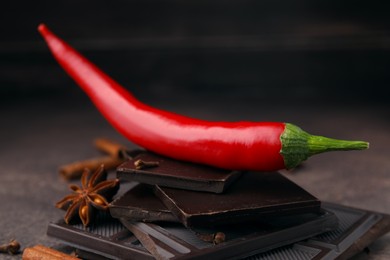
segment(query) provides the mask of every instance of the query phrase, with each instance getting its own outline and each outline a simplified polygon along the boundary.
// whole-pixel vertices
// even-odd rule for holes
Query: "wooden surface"
[[[44,99],[17,100],[1,107],[0,116],[2,123],[0,139],[0,179],[1,206],[0,215],[1,243],[13,238],[20,241],[22,248],[39,244],[64,249],[60,242],[45,235],[48,222],[59,220],[65,212],[54,208],[54,203],[68,193],[68,183],[61,179],[58,173],[58,167],[63,164],[100,155],[93,146],[92,142],[95,137],[107,137],[131,147],[135,147],[113,130],[86,98],[80,98],[79,103],[74,100],[54,99]],[[187,115],[213,120],[269,120],[293,122],[312,133],[347,139],[360,139],[369,141],[371,146],[367,151],[335,152],[312,157],[300,167],[290,172],[282,171],[286,176],[322,200],[390,214],[389,149],[390,144],[389,133],[390,127],[388,106],[382,105],[363,106],[354,104],[300,103],[258,103],[255,98],[248,100],[207,100],[187,99],[176,97],[165,102],[155,99],[145,101],[152,105]],[[362,254],[356,259],[385,259],[390,257],[390,233],[371,244],[369,256]]]

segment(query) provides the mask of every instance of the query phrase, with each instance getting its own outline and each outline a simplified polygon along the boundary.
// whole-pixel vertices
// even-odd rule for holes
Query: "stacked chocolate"
[[[334,215],[321,209],[321,204],[319,200],[277,172],[247,172],[231,171],[178,161],[156,155],[141,150],[140,153],[117,168],[117,177],[123,182],[129,182],[133,184],[124,194],[111,203],[110,208],[111,216],[120,220],[123,225],[127,227],[154,256],[164,256],[163,249],[160,253],[156,248],[164,248],[151,238],[151,234],[146,230],[157,227],[153,223],[157,223],[161,226],[167,225],[173,227],[166,222],[180,223],[175,227],[201,240],[209,242],[213,245],[224,244],[237,239],[246,239],[262,234],[268,233],[272,230],[280,230],[299,225],[303,227],[300,233],[292,232],[285,237],[280,236],[273,244],[266,244],[262,246],[253,242],[251,246],[245,247],[241,255],[249,255],[267,248],[278,246],[307,238],[336,227],[337,220]],[[170,248],[169,253],[176,256],[184,254]],[[304,224],[313,226],[305,229]],[[229,254],[236,255],[238,250]],[[223,256],[229,257],[226,251]],[[170,258],[165,254],[165,258]]]
[[[353,255],[390,229],[390,216],[378,213],[321,202],[310,194],[277,172],[241,172],[229,171],[176,161],[143,151],[131,153],[132,158],[117,168],[117,176],[122,181],[118,196],[110,205],[109,212],[100,212],[89,226],[76,222],[67,224],[64,220],[49,224],[47,234],[58,239],[75,248],[78,256],[84,259],[235,259],[256,255],[256,259],[323,259],[346,258]]]
[[[177,161],[146,152],[142,152],[117,168],[117,176],[122,181],[131,181],[140,183],[111,204],[110,211],[112,216],[117,218],[148,222],[161,221],[180,221],[185,227],[205,227],[244,223],[248,221],[256,221],[265,218],[307,213],[320,213],[320,201],[304,190],[277,172],[246,172],[230,171],[194,164]]]

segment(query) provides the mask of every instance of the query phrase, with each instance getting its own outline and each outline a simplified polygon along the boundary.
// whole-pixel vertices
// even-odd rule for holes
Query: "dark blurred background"
[[[27,1],[14,0],[3,2],[0,11],[0,94],[3,100],[12,102],[23,99],[66,97],[81,98],[82,93],[66,75],[55,62],[36,30],[37,24],[44,22],[55,32],[142,99],[162,99],[174,101],[183,98],[242,100],[274,101],[293,100],[300,102],[359,102],[363,104],[380,103],[387,104],[390,79],[390,18],[388,1],[290,1],[280,0],[204,1],[196,0],[180,1],[176,0],[108,1],[45,1],[41,0]]]

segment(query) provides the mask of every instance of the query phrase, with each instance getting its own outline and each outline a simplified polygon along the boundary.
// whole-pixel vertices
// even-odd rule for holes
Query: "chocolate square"
[[[133,222],[129,220],[120,220],[139,240],[144,247],[157,259],[194,259],[235,259],[252,255],[256,253],[292,243],[295,241],[300,241],[327,231],[334,230],[337,226],[337,219],[333,213],[322,210],[319,214],[305,214],[280,218],[276,220],[265,221],[256,223],[247,223],[240,225],[233,225],[219,226],[218,229],[207,228],[195,230],[187,229],[181,225],[172,224],[157,225],[149,223]],[[205,239],[205,236],[220,233],[224,234],[224,240],[217,244]]]
[[[241,174],[241,172],[225,170],[202,165],[179,161],[153,154],[148,152],[144,152],[129,160],[121,165],[117,169],[117,177],[122,180],[126,180],[149,184],[155,184],[164,187],[169,187],[190,190],[203,191],[217,193],[221,193],[225,191],[229,185],[235,181]],[[157,162],[159,166],[153,167],[147,167],[140,169],[136,168],[135,163],[137,160],[141,160],[145,162]]]
[[[239,228],[232,226],[226,226],[222,229],[202,229],[201,232],[210,233],[220,231],[226,233],[226,240],[218,245],[202,240],[194,231],[187,229],[179,223],[162,223],[158,225],[149,223],[133,222],[121,219],[122,225],[118,220],[110,218],[109,214],[100,214],[92,226],[85,228],[81,225],[66,225],[63,220],[50,224],[47,231],[48,235],[62,240],[67,244],[76,248],[79,256],[88,259],[98,259],[102,256],[111,259],[216,259],[223,259],[240,258],[262,252],[308,238],[327,231],[335,229],[337,225],[337,219],[333,213],[324,210],[317,214],[306,214],[285,219],[276,223],[246,224]]]
[[[277,172],[247,172],[223,194],[216,194],[176,189],[156,186],[155,193],[162,201],[166,207],[174,213],[185,226],[201,226],[218,225],[230,223],[241,223],[247,221],[254,221],[261,218],[305,213],[310,212],[319,212],[321,204],[319,200],[309,193],[282,175]]]
[[[174,255],[169,259],[232,259],[236,259],[254,255],[256,259],[268,258],[277,259],[282,259],[288,256],[295,259],[348,259],[390,230],[390,216],[386,214],[347,207],[335,204],[323,203],[323,210],[318,214],[305,214],[275,219],[268,222],[269,228],[266,221],[261,227],[248,223],[237,229],[233,224],[222,229],[202,229],[203,232],[223,231],[226,235],[226,241],[216,245],[202,241],[191,231],[180,224],[166,223],[159,225],[138,222],[137,227],[149,237],[148,242],[152,242],[156,248],[154,252],[160,255],[153,255],[142,245],[145,241],[141,242],[117,220],[112,218],[107,214],[100,214],[91,227],[85,228],[80,224],[68,225],[62,220],[56,223],[49,223],[47,234],[58,239],[76,248],[79,256],[85,259],[156,259],[154,257]],[[126,226],[128,221],[121,220]],[[337,219],[340,221],[337,229]]]
[[[116,219],[112,218],[107,212],[100,212],[96,217],[93,223],[87,228],[80,223],[70,225],[61,220],[56,223],[50,223],[47,230],[47,234],[52,237],[63,240],[67,244],[76,248],[81,249],[96,255],[105,257],[109,259],[155,259],[139,242],[137,238]],[[96,256],[92,259],[98,259]]]
[[[179,222],[179,221],[154,194],[153,190],[153,186],[146,184],[137,184],[136,186],[130,189],[124,194],[120,197],[111,202],[109,206],[110,214],[115,218],[131,219],[133,221],[154,222],[158,221]]]

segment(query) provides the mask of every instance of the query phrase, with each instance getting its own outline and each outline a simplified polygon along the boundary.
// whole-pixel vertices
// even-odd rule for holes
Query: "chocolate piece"
[[[340,224],[338,229],[317,236],[309,240],[308,243],[315,245],[322,245],[326,244],[326,247],[334,249],[324,256],[324,258],[333,259],[348,259],[369,245],[379,237],[390,231],[390,215],[343,206],[335,204],[328,203],[324,205],[329,209],[327,210],[334,212],[342,224]]]
[[[252,255],[256,255],[255,259],[285,259],[287,255],[295,259],[346,259],[351,257],[373,242],[380,236],[390,231],[390,215],[362,210],[329,203],[323,203],[323,209],[320,214],[307,214],[285,217],[262,222],[252,226],[248,223],[237,228],[233,225],[216,229],[202,229],[201,232],[212,233],[216,231],[223,231],[226,235],[226,242],[216,245],[200,240],[193,232],[179,224],[169,223],[158,225],[147,223],[140,223],[139,229],[147,234],[153,240],[156,245],[173,254],[175,259],[190,258],[203,259],[224,258],[241,258]],[[62,220],[58,223],[51,223],[48,228],[49,235],[60,239],[76,248],[79,256],[86,259],[98,259],[99,255],[109,258],[155,259],[125,227],[116,220],[107,216],[93,226],[86,229],[81,225],[65,225]],[[302,240],[309,237],[313,237],[303,242],[293,242]],[[338,228],[334,229],[338,218],[339,222]]]
[[[136,259],[154,259],[150,254],[139,242],[136,237],[121,224],[118,220],[111,217],[108,213],[100,212],[92,225],[86,228],[81,224],[68,225],[62,220],[57,223],[51,223],[48,228],[47,233],[50,236],[55,237],[64,241],[69,245],[89,252],[93,254],[101,255],[107,258],[114,259],[127,259],[131,258]]]
[[[381,236],[390,231],[390,215],[377,212],[367,211],[362,209],[352,208],[336,204],[328,203],[323,203],[323,207],[336,215],[339,220],[339,227],[332,231],[324,233],[309,239],[305,242],[296,243],[287,247],[280,248],[265,252],[256,256],[257,259],[267,258],[268,259],[282,259],[287,255],[295,259],[344,259],[349,259],[369,245]]]
[[[222,259],[243,257],[252,255],[256,253],[305,239],[328,230],[334,230],[337,226],[337,219],[333,213],[323,211],[319,214],[306,214],[281,218],[275,222],[275,221],[256,223],[249,223],[234,226],[230,225],[219,227],[218,232],[214,229],[203,229],[199,232],[208,233],[224,233],[226,240],[217,246],[213,244],[201,240],[194,232],[179,225],[174,224],[162,226],[151,224],[121,220],[124,225],[132,230],[136,229],[136,232],[141,233],[144,238],[145,243],[152,250],[152,254],[158,259],[167,259],[167,255],[171,254],[178,258],[193,258],[199,257],[203,259],[211,259],[215,258]]]
[[[111,215],[116,218],[120,218],[129,219],[133,221],[142,221],[146,222],[163,221],[178,222],[178,220],[153,193],[153,186],[145,184],[138,184],[125,193],[125,194],[112,202],[109,207]]]
[[[145,248],[157,259],[169,259],[174,257],[176,252],[190,252],[191,245],[187,244],[183,246],[184,241],[177,241],[172,237],[162,235],[159,237],[157,229],[157,226],[153,226],[149,225],[139,222],[125,221],[121,221],[138,239]],[[164,241],[168,240],[169,247],[167,246],[158,239],[164,237]]]
[[[190,226],[219,225],[229,223],[236,223],[256,220],[262,217],[278,216],[311,212],[318,212],[321,204],[319,200],[297,185],[279,173],[275,172],[247,172],[223,194],[213,194],[156,186],[155,193],[162,201],[179,219],[186,227]]]
[[[252,255],[256,253],[304,239],[335,228],[337,224],[337,220],[334,214],[323,210],[320,214],[307,214],[284,219],[277,224],[272,224],[265,222],[261,224],[251,225],[247,224],[240,227],[227,226],[222,230],[226,235],[226,241],[217,245],[200,240],[194,232],[177,223],[164,223],[160,225],[122,220],[123,224],[130,227],[140,240],[152,251],[153,255],[149,253],[136,237],[117,221],[106,214],[99,215],[100,219],[93,226],[85,228],[81,225],[66,225],[62,220],[58,223],[51,223],[48,228],[48,235],[61,239],[67,244],[81,250],[77,250],[80,257],[99,259],[94,255],[100,255],[107,258],[118,259],[150,259],[154,257],[160,259],[173,259],[189,258],[212,259],[216,257],[222,259]],[[214,229],[205,229],[200,232],[216,233]]]
[[[117,168],[117,177],[122,180],[126,180],[135,181],[148,184],[155,184],[166,187],[180,188],[182,189],[202,191],[217,193],[221,193],[225,191],[229,185],[237,179],[242,173],[238,171],[230,171],[201,165],[178,161],[147,152],[140,154],[124,163]],[[153,167],[148,167],[137,169],[135,162],[139,160],[146,162],[159,163]]]

